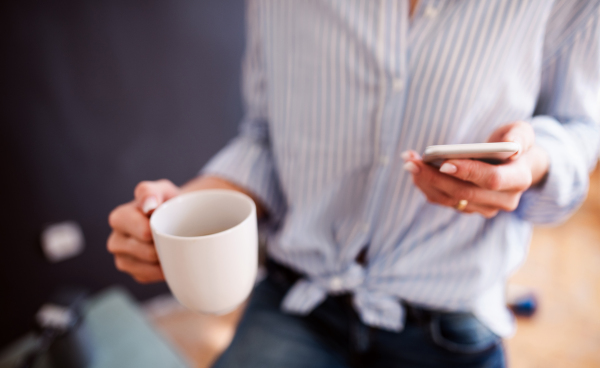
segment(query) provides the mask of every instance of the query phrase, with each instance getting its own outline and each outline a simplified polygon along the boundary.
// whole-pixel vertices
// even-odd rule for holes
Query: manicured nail
[[[402,152],[400,155],[401,158],[406,161],[406,160],[413,159],[421,159],[421,157],[417,152],[410,150],[409,150]]]
[[[152,196],[150,197],[148,197],[144,202],[142,207],[142,211],[146,214],[152,210],[156,209],[158,206],[158,201],[156,197]]]
[[[449,163],[445,163],[440,167],[439,171],[446,174],[453,174],[457,172],[457,167],[454,165]]]
[[[420,170],[418,166],[412,162],[408,161],[410,162],[406,162],[403,166],[403,169],[413,174],[416,174],[420,172]]]

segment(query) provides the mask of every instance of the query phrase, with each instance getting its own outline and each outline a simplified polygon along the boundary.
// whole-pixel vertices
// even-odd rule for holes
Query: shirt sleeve
[[[542,186],[530,189],[524,193],[516,213],[520,217],[528,221],[539,224],[551,224],[563,221],[579,207],[586,197],[589,183],[589,173],[596,165],[600,140],[600,19],[599,6],[595,1],[592,9],[578,9],[576,17],[570,17],[569,11],[555,12],[556,20],[551,17],[546,36],[540,91],[536,112],[531,122],[536,134],[536,143],[546,151],[550,159],[549,172]],[[553,21],[565,26],[553,27]],[[570,3],[575,7],[580,1]]]
[[[279,216],[283,211],[284,203],[279,184],[269,135],[268,116],[267,83],[264,67],[261,43],[259,11],[254,1],[248,1],[246,19],[246,49],[242,66],[242,92],[245,110],[245,115],[240,125],[239,134],[214,156],[201,171],[201,174],[220,177],[241,187],[253,194],[266,209],[270,216]]]

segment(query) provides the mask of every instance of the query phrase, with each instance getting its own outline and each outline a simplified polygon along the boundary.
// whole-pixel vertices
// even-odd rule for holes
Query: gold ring
[[[454,207],[455,209],[459,211],[463,211],[467,206],[468,205],[468,201],[464,199],[461,199]]]

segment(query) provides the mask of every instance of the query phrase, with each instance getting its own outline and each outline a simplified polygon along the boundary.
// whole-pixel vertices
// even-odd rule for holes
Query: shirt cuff
[[[570,133],[555,119],[545,116],[538,116],[531,121],[536,135],[536,144],[548,154],[550,163],[547,175],[541,186],[531,188],[524,193],[516,212],[518,216],[533,223],[542,224],[548,224],[559,223],[567,219],[582,203],[586,196],[588,188],[588,165],[583,155],[579,151],[575,141],[570,137]]]
[[[201,171],[201,175],[208,175],[220,177],[250,192],[267,211],[270,217],[277,218],[284,213],[284,201],[280,190],[271,150],[264,144],[248,136],[239,136],[235,138],[212,158]]]

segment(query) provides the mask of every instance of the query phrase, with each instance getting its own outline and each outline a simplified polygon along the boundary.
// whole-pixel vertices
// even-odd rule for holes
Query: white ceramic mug
[[[258,242],[255,204],[251,198],[239,192],[228,190],[202,190],[177,196],[158,207],[151,216],[150,223],[155,244],[167,284],[179,302],[190,309],[204,313],[222,314],[232,311],[246,299],[252,290],[256,277],[258,258]]]

